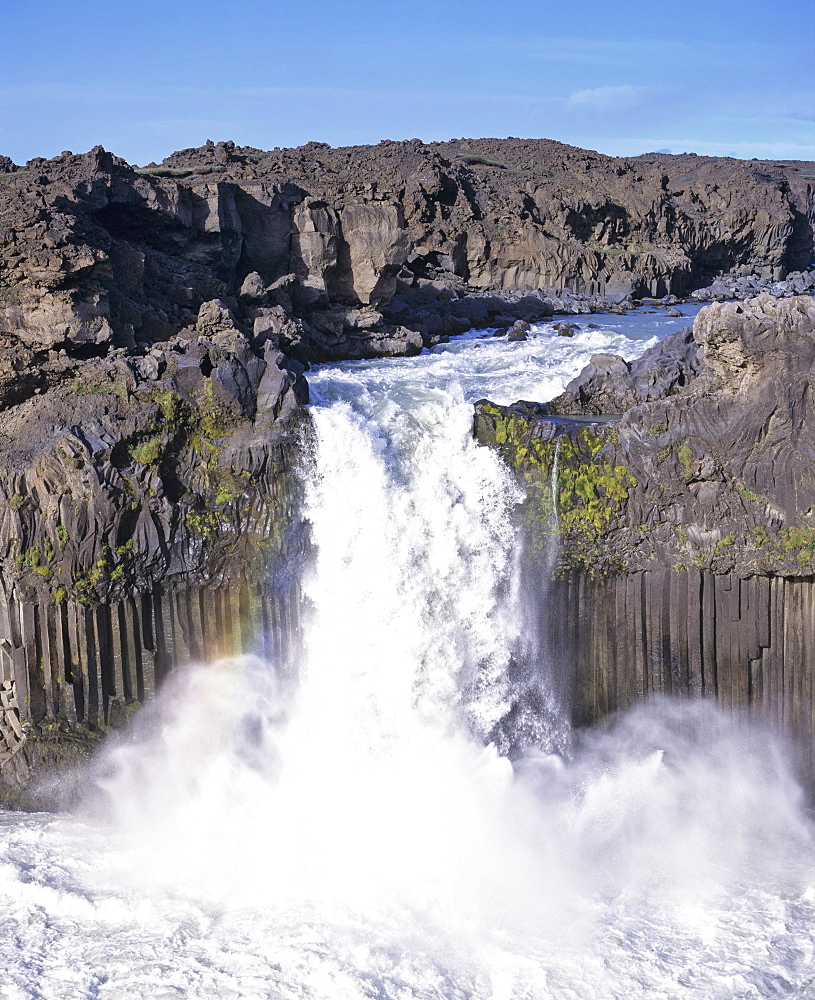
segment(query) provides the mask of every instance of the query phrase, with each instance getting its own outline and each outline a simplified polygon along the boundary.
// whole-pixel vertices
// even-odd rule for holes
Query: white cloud
[[[599,111],[616,111],[630,109],[640,102],[647,88],[627,84],[615,86],[603,86],[595,88],[574,90],[566,100],[566,107],[572,110]]]

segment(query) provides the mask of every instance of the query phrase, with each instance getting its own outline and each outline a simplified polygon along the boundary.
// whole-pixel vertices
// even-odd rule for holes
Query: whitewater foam
[[[655,702],[583,734],[568,732],[566,707],[528,633],[534,626],[518,576],[518,540],[510,515],[518,489],[493,453],[470,440],[471,400],[483,394],[487,368],[509,402],[550,378],[564,384],[582,358],[622,334],[586,329],[584,345],[537,330],[526,344],[469,340],[415,359],[326,367],[312,373],[316,452],[306,476],[306,508],[317,556],[304,588],[310,608],[299,677],[251,657],[180,668],[98,763],[94,789],[80,818],[0,815],[0,961],[7,970],[0,996],[116,1000],[165,997],[461,998],[668,997],[805,996],[815,977],[813,831],[777,736],[703,703]],[[511,762],[488,741],[513,715],[519,662],[533,657],[542,717],[535,748]],[[536,372],[536,353],[549,359],[553,374]]]

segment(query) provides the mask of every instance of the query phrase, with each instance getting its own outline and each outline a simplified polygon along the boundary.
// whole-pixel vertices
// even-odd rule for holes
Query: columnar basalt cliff
[[[416,140],[334,150],[321,143],[268,152],[221,143],[180,151],[158,165],[136,168],[101,148],[17,165],[0,156],[0,782],[15,795],[32,769],[79,753],[144,700],[174,661],[250,648],[264,635],[282,643],[279,656],[295,655],[298,614],[296,569],[305,544],[298,518],[295,464],[308,428],[304,367],[315,361],[411,354],[471,327],[508,327],[517,320],[631,304],[636,297],[681,295],[715,282],[701,294],[724,298],[773,283],[776,296],[811,288],[815,166],[659,154],[621,160],[543,140],[506,139],[424,144]],[[658,448],[655,465],[640,469],[628,452],[612,462],[608,428],[575,435],[561,474],[576,476],[563,526],[592,544],[574,547],[576,572],[648,572],[671,563],[709,574],[808,573],[808,522],[788,514],[808,490],[805,470],[783,439],[809,398],[804,394],[768,423],[773,475],[790,483],[777,497],[761,474],[762,456],[746,457],[738,485],[719,485],[720,444],[708,456],[704,438],[678,442],[672,417],[656,414],[641,438]],[[688,337],[676,352],[666,347],[656,375],[637,375],[658,409],[662,393],[698,382],[699,361]],[[722,512],[764,503],[772,513],[714,537]],[[671,463],[683,472],[637,502],[632,483]],[[709,519],[683,527],[681,508],[688,492],[712,506]],[[604,385],[620,366],[606,358],[594,376]],[[778,384],[787,383],[784,345],[776,349]],[[705,414],[711,426],[730,410],[724,405]],[[636,437],[621,420],[619,444]],[[752,373],[758,346],[743,364]]]
[[[746,302],[709,305],[698,314],[693,329],[674,334],[631,364],[611,355],[597,355],[561,396],[547,404],[523,403],[507,408],[484,401],[477,408],[475,427],[478,440],[498,448],[527,484],[527,498],[520,511],[533,546],[547,524],[552,502],[551,471],[558,450],[557,499],[562,540],[553,600],[563,604],[557,641],[572,649],[576,662],[575,717],[588,722],[651,693],[710,694],[728,707],[757,710],[775,718],[798,740],[810,777],[815,773],[815,648],[809,639],[815,628],[815,517],[815,428],[811,376],[815,352],[815,301],[809,296],[780,301],[764,295]]]
[[[122,724],[174,664],[244,651],[267,653],[283,666],[296,654],[299,607],[296,575],[305,544],[298,513],[298,485],[294,470],[308,425],[303,367],[268,345],[262,353],[252,350],[224,305],[206,303],[195,325],[136,359],[117,349],[103,357],[73,358],[64,352],[16,348],[4,352],[0,380],[4,408],[0,449],[0,736],[1,792],[24,804],[38,803],[26,789],[31,772],[81,757],[107,728]]]

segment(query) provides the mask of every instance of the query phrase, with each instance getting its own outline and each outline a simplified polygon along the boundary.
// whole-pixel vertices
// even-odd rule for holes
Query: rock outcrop
[[[283,356],[270,342],[255,350],[235,325],[229,308],[216,299],[201,306],[195,326],[135,358],[120,348],[87,360],[52,350],[6,349],[0,358],[0,645],[0,793],[13,804],[53,804],[53,798],[36,798],[27,787],[32,771],[78,760],[108,727],[121,725],[175,663],[249,650],[264,651],[283,668],[294,657],[299,609],[296,572],[306,544],[299,518],[296,466],[308,428],[302,365]]]
[[[223,142],[177,152],[160,164],[138,169],[101,148],[17,165],[0,156],[0,765],[8,794],[21,794],[31,768],[82,755],[105,728],[125,720],[175,660],[251,647],[259,635],[278,636],[277,660],[295,656],[299,608],[295,568],[306,544],[297,516],[295,462],[307,424],[304,367],[313,362],[411,354],[474,327],[510,329],[516,339],[539,317],[627,306],[638,296],[673,298],[717,280],[758,282],[777,296],[804,289],[812,253],[815,172],[810,165],[659,155],[619,160],[544,140],[411,141],[335,150],[321,143],[267,152]],[[647,571],[672,564],[714,574],[809,572],[813,560],[806,498],[809,393],[790,358],[800,347],[804,307],[766,301],[744,341],[729,320],[670,342],[637,367],[604,357],[548,413],[629,411],[614,429],[599,426],[562,436],[564,571]],[[496,435],[529,434],[531,498],[556,433],[529,405],[509,414],[483,409]],[[728,449],[706,453],[724,419]],[[644,432],[630,413],[651,407]],[[728,379],[725,363],[743,372],[738,389]],[[756,437],[751,419],[760,410],[767,424]],[[768,350],[774,359],[768,370],[757,357]],[[698,508],[683,514],[688,494]]]
[[[815,652],[804,638],[812,631],[815,594],[815,414],[812,373],[815,356],[815,301],[809,296],[778,300],[764,294],[743,303],[717,303],[700,310],[692,330],[674,334],[634,363],[599,354],[557,399],[545,404],[523,403],[504,408],[485,401],[478,404],[474,431],[481,442],[497,447],[527,483],[527,498],[519,512],[533,540],[550,529],[553,503],[557,503],[561,541],[554,601],[562,601],[563,622],[578,613],[581,626],[567,635],[579,645],[576,718],[590,720],[650,691],[714,695],[730,707],[766,709],[802,743],[810,778],[815,774],[812,749],[815,732]],[[557,489],[553,498],[551,484],[555,462]]]
[[[246,333],[254,330],[302,361],[409,354],[474,325],[492,325],[649,296],[684,294],[727,272],[773,283],[812,262],[815,170],[811,165],[654,154],[632,159],[611,158],[546,140],[506,139],[423,144],[416,141],[334,149],[320,143],[268,152],[221,143],[176,152],[161,165],[135,169],[101,148],[7,168],[0,178],[0,336],[27,348],[125,346],[162,342],[194,323],[202,303],[219,299]]]

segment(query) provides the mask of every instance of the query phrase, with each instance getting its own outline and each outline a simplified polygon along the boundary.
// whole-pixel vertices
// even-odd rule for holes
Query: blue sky
[[[0,42],[0,152],[19,162],[69,149],[79,153],[99,143],[136,164],[161,159],[176,149],[224,139],[263,148],[298,145],[313,139],[339,145],[416,137],[426,140],[489,136],[546,137],[620,156],[660,150],[754,157],[815,159],[815,3],[811,0],[708,0],[704,2],[552,3],[523,0],[374,2],[370,0],[318,0],[283,3],[278,0],[169,0],[122,4],[40,0],[35,4],[5,4]]]

